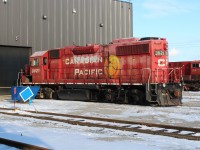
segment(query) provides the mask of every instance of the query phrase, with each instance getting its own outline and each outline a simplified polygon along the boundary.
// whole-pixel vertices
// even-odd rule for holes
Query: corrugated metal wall
[[[80,45],[84,45],[87,43],[96,43],[105,44],[111,42],[114,38],[132,37],[132,4],[127,2],[123,2],[114,0],[7,0],[7,4],[2,1],[4,0],[0,0],[0,45],[27,46],[32,47],[33,51],[36,51],[60,47],[73,44]]]

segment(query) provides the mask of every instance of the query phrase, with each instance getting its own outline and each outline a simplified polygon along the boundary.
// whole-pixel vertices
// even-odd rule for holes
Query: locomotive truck
[[[183,84],[184,84],[184,90],[195,91],[199,91],[200,89],[200,60],[196,60],[192,61],[185,61],[173,62],[169,62],[169,67],[174,68],[172,69],[179,68],[182,70],[182,71],[181,75]]]
[[[88,44],[85,46],[77,46],[73,45],[60,48],[43,51],[37,51],[30,56],[30,64],[24,66],[17,81],[22,85],[30,86],[35,85],[40,85],[40,90],[38,93],[38,98],[52,99],[76,100],[93,101],[136,104],[147,105],[169,106],[181,104],[182,94],[182,85],[180,81],[181,70],[172,71],[168,66],[168,44],[165,38],[149,37],[145,38],[135,38],[117,39],[106,45],[92,44]]]

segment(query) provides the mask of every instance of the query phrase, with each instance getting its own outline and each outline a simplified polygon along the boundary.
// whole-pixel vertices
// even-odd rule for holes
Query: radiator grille
[[[149,53],[149,44],[141,44],[139,45],[133,45],[121,46],[117,47],[116,51],[116,55],[120,56],[125,55],[141,54]]]

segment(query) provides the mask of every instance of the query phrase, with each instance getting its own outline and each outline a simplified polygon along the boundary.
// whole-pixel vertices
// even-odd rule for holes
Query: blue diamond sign
[[[31,89],[29,88],[31,87],[28,87],[26,88],[22,91],[19,93],[23,101],[26,102],[28,100],[34,95]]]

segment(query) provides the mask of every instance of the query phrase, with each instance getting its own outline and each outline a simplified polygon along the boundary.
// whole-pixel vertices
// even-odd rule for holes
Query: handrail
[[[151,74],[152,73],[151,68],[143,68],[144,71],[145,69],[149,70],[150,73],[148,79],[148,80],[147,84],[148,82],[147,86],[148,92],[149,90],[150,85],[149,87],[150,84]],[[142,74],[143,76],[143,73]]]
[[[171,72],[168,72],[168,77],[169,81],[177,81],[181,80],[182,76],[182,68],[180,67],[181,68],[177,67],[175,68],[156,68],[157,72],[159,70],[166,70]],[[170,77],[172,78],[174,79],[170,79]],[[176,71],[177,69],[178,71],[179,72]],[[178,72],[178,76],[177,74]]]

